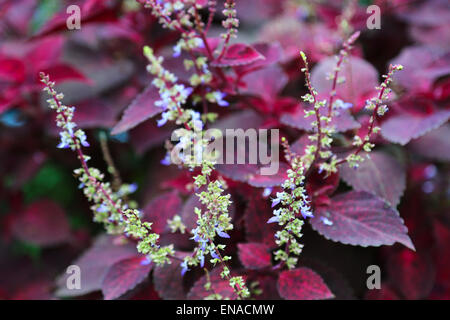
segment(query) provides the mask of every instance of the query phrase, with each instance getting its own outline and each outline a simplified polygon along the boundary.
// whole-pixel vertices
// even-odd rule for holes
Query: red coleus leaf
[[[27,62],[32,69],[32,72],[37,75],[43,69],[47,68],[53,65],[60,57],[62,53],[63,45],[65,40],[61,35],[57,35],[37,40],[33,45],[29,51],[27,55]]]
[[[144,121],[148,119],[153,117],[163,111],[163,109],[155,105],[156,101],[160,100],[158,89],[154,86],[150,84],[128,107],[125,111],[123,115],[121,120],[114,126],[111,132],[113,135],[121,133],[133,128]]]
[[[278,65],[274,65],[250,73],[243,78],[243,80],[246,84],[247,88],[246,92],[253,95],[259,96],[269,103],[273,103],[276,99],[279,92],[288,82],[288,77]]]
[[[87,0],[82,4],[80,14],[82,26],[88,24],[86,23],[113,22],[117,21],[117,16],[108,3],[108,1],[100,0]],[[41,37],[59,31],[63,30],[67,30],[67,19],[69,16],[66,12],[67,7],[63,6],[63,10],[50,19],[39,31],[36,35],[36,37]]]
[[[381,133],[383,137],[392,142],[402,144],[400,145],[405,145],[412,140],[420,137],[432,130],[437,128],[448,121],[450,117],[450,110],[440,110],[430,115],[421,117],[420,116],[406,115],[403,114],[394,116],[385,121],[381,126]]]
[[[277,163],[279,164],[273,163],[271,165],[274,169],[278,164],[278,170],[276,174],[268,175],[255,174],[248,178],[248,182],[251,186],[263,188],[279,186],[287,179],[287,169],[290,167],[286,163],[282,162]]]
[[[367,98],[373,94],[377,85],[378,87],[378,72],[371,64],[360,58],[351,56],[346,64],[342,66],[338,77],[345,77],[345,83],[338,85],[336,89],[337,97],[341,99],[345,102],[354,103],[359,108]],[[317,90],[320,96],[328,96],[331,91],[332,85],[332,81],[328,79],[328,75],[336,66],[337,61],[333,56],[322,60],[312,69],[311,79],[313,87]]]
[[[139,287],[140,288],[136,291],[138,292],[133,292],[131,297],[128,297],[129,300],[161,300],[161,299],[158,294],[155,290],[153,284],[149,282]]]
[[[280,300],[281,298],[278,292],[277,283],[277,275],[273,274],[269,275],[261,273],[257,273],[256,278],[252,278],[249,274],[249,283],[253,283],[253,281],[257,281],[258,285],[257,288],[263,291],[259,294],[255,295],[255,299],[262,300]]]
[[[153,280],[155,289],[160,297],[164,299],[171,300],[179,300],[187,298],[183,287],[183,277],[181,273],[182,268],[179,261],[174,261],[170,264],[166,264],[163,266],[155,268],[153,274]],[[176,256],[182,260],[188,254],[183,252],[176,252]]]
[[[101,99],[91,99],[77,104],[75,113],[74,114],[74,121],[82,128],[93,128],[104,127],[108,128],[112,126],[115,122],[116,117],[119,111],[115,107],[114,105],[107,103]]]
[[[102,290],[105,300],[110,300],[115,299],[134,288],[140,283],[146,279],[152,268],[152,264],[148,263],[146,257],[134,257],[122,260],[116,263],[109,268],[103,280],[102,286]]]
[[[163,127],[159,128],[154,120],[148,120],[134,128],[129,131],[130,135],[130,142],[133,146],[137,152],[137,153],[141,155],[146,152],[146,151],[155,147],[163,145],[164,141],[170,138],[173,131],[173,126],[170,124],[168,124]]]
[[[55,64],[47,68],[39,69],[44,73],[49,75],[52,81],[59,83],[69,80],[73,80],[85,82],[92,83],[89,79],[85,77],[82,73],[73,67],[69,65],[65,64]]]
[[[257,1],[236,1],[236,9],[239,14],[239,19],[250,25],[257,25],[263,21],[268,21],[272,16],[277,16],[282,13],[283,3],[278,0],[261,0]]]
[[[306,107],[300,104],[293,113],[286,113],[281,116],[280,121],[283,124],[302,130],[309,131],[313,130],[311,123],[316,120],[315,116],[311,116],[305,119],[305,110],[310,110],[310,107]],[[360,123],[354,119],[352,115],[348,111],[344,110],[340,110],[338,114],[332,118],[330,125],[335,127],[336,132],[343,132],[360,128]],[[328,112],[326,108],[320,108],[320,115],[326,116]]]
[[[255,175],[258,171],[258,165],[247,164],[220,164],[216,166],[216,170],[221,174],[228,178],[229,178],[235,181],[246,182]]]
[[[414,47],[407,47],[403,49],[399,56],[392,60],[391,64],[401,64],[405,69],[395,74],[393,79],[402,86],[410,91],[423,92],[429,91],[434,81],[438,78],[445,75],[450,74],[450,51],[438,47],[416,46]]]
[[[309,140],[308,135],[304,134],[293,143],[292,144],[290,147],[292,152],[299,156],[303,156],[305,154],[305,150],[307,146],[311,143],[310,138]]]
[[[217,51],[216,50],[222,41],[221,37],[209,37],[211,38],[206,38],[206,43],[207,41],[208,46],[203,46],[193,49],[194,52],[197,52],[205,56],[208,56],[208,49],[206,48],[209,48],[211,52]]]
[[[20,83],[25,80],[25,66],[20,59],[5,57],[0,57],[0,80],[7,82],[11,82]]]
[[[237,296],[233,289],[230,285],[228,280],[224,279],[220,276],[221,268],[215,268],[210,272],[208,276],[205,275],[198,280],[193,286],[189,292],[188,299],[195,300],[202,300],[207,297],[213,294],[213,293],[221,295],[223,299],[236,300]],[[211,290],[206,290],[204,285],[208,282],[208,277],[211,284]]]
[[[13,223],[12,228],[13,234],[20,240],[40,246],[51,246],[60,244],[66,242],[70,236],[70,228],[64,210],[56,203],[50,200],[44,199],[31,204],[22,212],[18,214]]]
[[[398,252],[393,253],[387,261],[387,268],[390,280],[393,286],[407,299],[414,299],[414,300],[426,298],[432,290],[435,280],[435,270],[431,259],[428,252],[413,252],[402,247]]]
[[[338,40],[336,34],[328,29],[324,24],[318,23],[303,23],[297,18],[291,15],[287,16],[285,15],[270,21],[264,25],[260,33],[260,39],[272,43],[279,43],[284,50],[285,54],[282,62],[286,62],[299,57],[299,47],[303,50],[312,61],[316,61],[323,56],[328,56],[326,48],[332,48]],[[320,46],[316,45],[320,41]],[[297,63],[296,67],[298,71]]]
[[[239,129],[246,130],[250,128],[257,129],[261,127],[264,123],[264,118],[259,114],[253,110],[247,109],[248,110],[239,111],[223,117],[211,127],[221,130],[225,134],[226,129]]]
[[[450,161],[450,125],[443,125],[437,129],[433,130],[421,137],[417,139],[410,142],[408,146],[414,152],[424,157],[437,160],[446,162]]]
[[[227,48],[225,53],[220,60],[216,60],[211,63],[212,66],[223,67],[230,67],[244,65],[249,64],[258,60],[264,59],[264,56],[258,52],[255,48],[249,45],[239,43],[231,45]]]
[[[348,280],[340,271],[336,270],[329,262],[331,260],[325,261],[318,256],[320,255],[315,249],[314,258],[310,258],[304,255],[302,257],[302,267],[306,267],[311,269],[321,276],[323,280],[326,284],[337,300],[352,300],[356,299],[354,292]],[[335,257],[339,256],[339,253],[336,253]],[[332,248],[330,252],[334,250]],[[329,257],[331,255],[326,255]]]
[[[190,194],[193,185],[192,182],[192,176],[191,172],[187,171],[183,171],[176,176],[172,178],[173,177],[170,177],[163,182],[161,186],[164,188],[168,188],[176,190],[180,192],[181,194],[186,195]],[[195,175],[195,170],[194,173]]]
[[[240,76],[256,70],[276,63],[280,61],[283,55],[283,50],[278,43],[260,43],[252,45],[256,50],[263,55],[265,59],[257,60],[249,65],[239,66],[234,68],[235,72]]]
[[[68,289],[66,284],[67,278],[71,275],[64,274],[57,280],[58,288],[55,294],[60,297],[72,297],[81,296],[94,291],[101,290],[103,280],[110,267],[116,263],[127,258],[138,257],[135,244],[123,238],[116,238],[104,235],[97,238],[91,248],[86,251],[76,260],[71,264],[79,266],[81,273],[81,289]]]
[[[307,194],[311,196],[312,199],[315,206],[324,205],[329,205],[329,196],[332,195],[337,188],[339,184],[339,173],[333,173],[328,175],[324,172],[320,172],[320,174],[318,170],[313,170],[306,185]]]
[[[407,234],[407,229],[397,211],[389,206],[386,202],[374,195],[364,191],[352,191],[350,192],[333,197],[329,207],[320,207],[315,210],[315,217],[310,220],[312,227],[326,238],[346,244],[365,246],[370,246],[391,245],[398,241],[414,251],[414,246]]]
[[[79,34],[80,38],[87,39],[97,39],[103,41],[109,41],[113,40],[117,41],[124,40],[128,40],[134,44],[138,45],[142,44],[143,37],[137,32],[128,24],[129,22],[124,19],[112,22],[107,22],[99,24],[88,24],[83,27],[83,32]]]
[[[245,216],[246,238],[248,242],[252,242],[263,243],[271,247],[275,247],[274,235],[277,230],[276,224],[268,224],[267,221],[271,218],[273,214],[271,206],[270,201],[266,199],[261,199],[259,194],[252,197],[249,201],[245,212]]]
[[[280,274],[278,281],[278,290],[281,297],[290,300],[310,300],[329,299],[334,298],[334,295],[326,285],[321,277],[311,269],[304,267],[285,271]]]
[[[365,160],[361,163],[357,169],[350,168],[347,164],[342,165],[340,169],[340,175],[344,181],[358,191],[366,191],[374,194],[388,201],[393,207],[397,206],[406,187],[406,175],[405,168],[393,157],[381,152],[372,152],[370,155],[370,159],[365,158]]]
[[[430,28],[431,27],[439,26],[448,24],[448,21],[450,21],[450,12],[446,9],[448,9],[447,3],[444,1],[430,1],[421,3],[416,6],[411,6],[403,10],[398,13],[399,17],[406,20],[410,24],[426,27]]]
[[[238,250],[240,260],[245,267],[249,269],[261,269],[267,267],[271,265],[271,257],[270,248],[266,244],[258,243],[239,243],[238,246]]]
[[[143,220],[145,221],[152,222],[152,231],[159,234],[163,233],[167,231],[167,220],[172,219],[174,215],[179,214],[181,207],[181,200],[176,191],[165,193],[157,197],[148,203],[144,209]]]

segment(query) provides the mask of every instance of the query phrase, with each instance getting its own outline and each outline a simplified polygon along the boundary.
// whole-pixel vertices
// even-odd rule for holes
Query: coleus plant
[[[400,164],[389,155],[373,149],[382,137],[393,142],[405,144],[447,121],[448,111],[399,114],[396,107],[404,98],[401,93],[391,100],[391,80],[408,85],[401,75],[408,72],[408,61],[393,61],[381,85],[375,86],[372,75],[363,60],[349,54],[360,33],[348,34],[336,58],[323,59],[311,72],[302,45],[295,48],[301,64],[294,66],[304,73],[307,91],[300,103],[291,98],[278,96],[287,81],[285,73],[273,63],[280,60],[282,48],[275,44],[244,44],[233,41],[239,25],[234,1],[226,1],[223,16],[224,33],[220,39],[209,36],[218,6],[215,1],[138,1],[148,8],[161,25],[177,39],[173,47],[173,57],[162,59],[156,47],[143,49],[153,81],[127,109],[111,132],[117,135],[130,130],[151,117],[158,128],[153,131],[173,130],[179,141],[175,146],[166,142],[167,156],[162,159],[161,165],[171,165],[170,151],[177,147],[190,148],[196,132],[205,130],[207,126],[222,126],[283,128],[284,136],[281,140],[285,157],[276,176],[258,175],[255,167],[244,165],[222,166],[206,160],[199,163],[185,157],[178,167],[183,170],[180,177],[165,183],[176,190],[158,196],[142,209],[129,198],[136,188],[135,184],[107,183],[101,171],[93,168],[83,150],[89,145],[86,135],[72,120],[78,111],[63,104],[63,95],[55,92],[53,72],[41,76],[51,97],[50,105],[55,112],[61,140],[58,147],[73,149],[81,163],[81,168],[74,171],[80,187],[91,202],[95,221],[103,224],[108,232],[116,237],[100,238],[89,251],[75,262],[83,269],[97,254],[104,258],[104,264],[97,264],[91,278],[83,279],[81,292],[67,291],[61,278],[59,296],[81,295],[101,288],[106,299],[117,298],[141,283],[153,272],[153,287],[163,299],[184,298],[185,283],[198,279],[190,288],[188,298],[236,299],[280,296],[287,299],[327,299],[336,294],[319,274],[302,264],[302,248],[309,245],[300,238],[305,222],[326,238],[346,244],[364,246],[392,245],[397,242],[414,249],[402,219],[396,209],[405,187],[405,177]],[[237,112],[229,117],[230,110],[249,107],[267,115],[263,121],[256,112]],[[355,190],[336,194],[340,177]],[[370,79],[363,80],[348,74],[348,65]],[[200,152],[210,141],[205,140],[192,147]],[[51,33],[61,28],[56,19],[53,27],[43,29]],[[305,131],[306,135],[291,134],[289,127]],[[180,194],[189,196],[184,205]],[[240,200],[240,192],[251,195]],[[403,256],[410,256],[409,251],[402,251]],[[246,243],[240,233],[244,229]],[[348,84],[353,81],[351,93]],[[241,202],[247,203],[244,211]]]

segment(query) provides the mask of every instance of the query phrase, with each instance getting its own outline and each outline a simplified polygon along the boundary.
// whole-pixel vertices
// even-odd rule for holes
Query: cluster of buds
[[[316,115],[316,119],[311,124],[316,131],[316,135],[310,135],[309,138],[314,144],[307,147],[303,162],[307,167],[312,168],[315,161],[323,160],[319,166],[319,172],[325,171],[327,175],[336,172],[338,162],[337,158],[330,150],[333,139],[332,137],[335,132],[335,128],[331,124],[332,117],[338,114],[343,110],[351,108],[352,104],[343,101],[339,99],[335,101],[337,85],[345,82],[345,77],[339,76],[343,63],[347,62],[347,57],[355,42],[359,36],[360,32],[354,32],[343,44],[342,48],[336,57],[336,65],[332,73],[328,76],[328,80],[332,80],[332,86],[328,100],[318,101],[316,90],[312,87],[307,59],[304,53],[300,52],[305,67],[301,71],[305,73],[306,81],[309,93],[303,97],[303,101],[313,104],[313,110],[306,111],[305,118]],[[321,112],[321,108],[328,108],[328,112]]]
[[[60,142],[57,147],[60,148],[69,148],[73,150],[79,149],[81,145],[88,148],[89,144],[86,139],[86,135],[84,131],[80,129],[75,130],[77,125],[72,121],[75,109],[75,107],[68,107],[61,103],[61,101],[64,97],[63,93],[59,93],[54,89],[55,83],[50,80],[48,75],[41,73],[41,82],[45,84],[44,92],[45,91],[52,97],[47,100],[51,109],[55,110],[57,114],[56,119],[56,123],[59,128],[61,128],[60,137]]]
[[[203,267],[205,263],[205,256],[211,256],[210,262],[215,265],[219,263],[223,268],[220,276],[227,280],[241,299],[249,296],[249,292],[242,277],[232,277],[226,263],[232,257],[221,255],[220,251],[224,250],[225,245],[215,243],[216,237],[229,238],[228,231],[234,228],[227,210],[231,202],[229,194],[224,195],[225,183],[219,180],[210,181],[210,176],[214,167],[214,163],[203,157],[203,152],[207,146],[208,140],[202,138],[204,125],[200,113],[191,109],[182,109],[193,90],[177,83],[177,78],[162,66],[163,58],[155,56],[151,48],[145,46],[144,53],[150,63],[146,69],[154,76],[153,85],[158,88],[161,99],[156,104],[163,108],[162,119],[157,121],[159,126],[164,124],[168,121],[173,121],[179,125],[185,125],[173,131],[172,138],[179,141],[168,153],[162,163],[167,165],[172,163],[181,164],[188,167],[192,170],[199,165],[203,168],[200,175],[196,176],[194,184],[197,189],[202,188],[206,189],[197,195],[206,209],[204,213],[198,208],[194,208],[197,216],[197,227],[192,230],[192,238],[198,245],[191,256],[187,256],[181,264],[183,276],[192,267],[198,266]],[[197,58],[195,62],[191,60],[184,60],[187,70],[193,66],[198,70],[202,69],[204,73],[199,72],[191,78],[191,84],[198,85],[197,80],[208,72],[205,58]],[[211,103],[216,103],[220,106],[228,106],[228,102],[224,100],[225,95],[219,91],[205,92],[204,98]],[[167,221],[172,231],[184,230],[185,226],[178,219]]]
[[[197,189],[205,189],[197,195],[201,203],[205,209],[203,213],[200,208],[195,208],[195,213],[197,216],[197,226],[191,231],[193,240],[198,244],[192,256],[187,256],[182,263],[182,273],[184,274],[192,266],[197,266],[204,267],[205,261],[205,257],[209,255],[211,257],[210,262],[214,265],[221,263],[223,268],[221,274],[222,278],[227,279],[235,290],[237,295],[242,298],[248,297],[249,293],[244,283],[243,277],[231,277],[229,269],[225,263],[232,258],[229,256],[222,256],[220,251],[224,250],[225,246],[214,242],[217,237],[224,238],[231,238],[227,232],[233,229],[228,210],[231,203],[229,194],[224,194],[226,187],[225,182],[220,180],[210,181],[210,176],[213,170],[214,165],[211,161],[204,160],[202,164],[202,170],[200,175],[196,176],[194,184]]]
[[[180,160],[182,164],[192,170],[198,166],[202,166],[202,173],[195,178],[195,187],[205,189],[198,194],[200,201],[206,208],[205,213],[196,207],[195,212],[198,216],[197,227],[192,231],[194,240],[199,244],[193,255],[183,260],[182,267],[183,274],[192,266],[203,266],[205,262],[205,256],[210,255],[212,264],[220,263],[223,267],[222,277],[228,279],[239,298],[249,297],[249,292],[242,277],[231,277],[229,268],[225,264],[231,257],[222,257],[220,252],[226,246],[214,243],[216,237],[229,238],[227,232],[233,228],[228,212],[228,208],[230,204],[230,195],[224,195],[225,183],[219,180],[209,181],[214,165],[209,159],[203,159],[203,150],[207,147],[208,141],[202,138],[204,121],[215,121],[216,114],[206,112],[202,117],[198,112],[191,109],[182,109],[190,97],[193,103],[203,102],[203,108],[207,111],[207,103],[213,103],[223,107],[228,106],[225,93],[210,87],[213,76],[209,69],[209,64],[214,58],[210,47],[206,40],[205,30],[209,29],[215,11],[216,1],[209,0],[207,4],[210,14],[206,28],[199,11],[204,8],[198,0],[173,0],[169,1],[151,0],[137,0],[152,10],[152,14],[158,18],[163,27],[179,32],[181,37],[174,47],[174,57],[180,56],[184,50],[190,58],[184,60],[185,70],[195,69],[195,73],[189,79],[190,88],[178,83],[175,75],[168,71],[162,66],[163,58],[155,56],[153,50],[148,47],[144,47],[144,54],[150,62],[146,70],[155,77],[152,83],[159,90],[160,100],[154,104],[163,109],[162,117],[158,122],[159,127],[170,121],[184,126],[175,130],[172,136],[180,141],[174,146],[167,145],[169,151],[162,163],[167,165],[174,162],[174,154],[179,155],[176,150],[193,150],[193,152],[184,152]],[[224,22],[224,26],[227,30],[223,47],[219,59],[224,55],[230,38],[236,35],[236,29],[239,23],[236,17],[235,4],[233,0],[226,0],[224,14],[227,18]],[[146,232],[151,225],[134,225],[140,233],[134,235],[143,239],[140,243],[146,243],[145,248],[152,248],[152,244],[156,244],[157,239],[148,239]],[[180,217],[167,221],[172,231],[185,232],[185,227]],[[215,72],[221,77],[222,81],[227,81],[221,69],[214,68]],[[138,214],[131,216],[128,220],[139,221]],[[207,57],[197,53],[206,52]]]
[[[163,126],[168,120],[175,121],[177,124],[186,123],[185,115],[182,109],[182,105],[185,104],[190,94],[192,93],[193,89],[177,83],[177,77],[162,66],[163,57],[156,57],[152,49],[146,46],[144,49],[144,54],[150,63],[147,67],[148,72],[155,76],[155,77],[152,83],[158,89],[161,100],[157,101],[155,105],[163,109],[162,118],[158,122],[158,126]]]
[[[80,183],[79,188],[82,189],[84,194],[89,201],[93,203],[91,207],[94,214],[93,218],[94,222],[102,223],[109,234],[120,234],[124,231],[122,225],[123,221],[122,212],[128,208],[127,204],[122,201],[117,194],[112,191],[109,183],[104,181],[104,176],[97,168],[88,167],[87,173],[84,168],[79,168],[74,171],[75,176],[77,176]]]
[[[100,170],[88,166],[87,164],[89,157],[83,154],[81,146],[87,146],[86,136],[81,129],[74,131],[77,125],[72,121],[75,108],[69,108],[62,103],[63,95],[54,89],[55,83],[49,80],[49,76],[41,73],[41,81],[45,86],[44,90],[52,97],[48,101],[50,108],[56,111],[57,115],[56,119],[58,127],[62,130],[61,134],[62,140],[58,147],[66,147],[71,149],[76,152],[81,163],[82,167],[74,170],[75,176],[77,176],[80,183],[79,187],[83,192],[87,199],[93,203],[91,207],[94,213],[93,221],[104,224],[107,233],[116,235],[124,233],[128,237],[138,240],[137,250],[147,256],[147,261],[152,261],[158,265],[170,262],[169,258],[175,254],[172,246],[160,247],[157,243],[160,235],[151,232],[151,223],[141,221],[139,210],[129,208],[129,205],[122,199],[137,189],[134,184],[124,184],[120,186],[118,190],[114,192],[108,182],[104,182],[104,176]]]
[[[276,194],[276,198],[272,199],[272,207],[280,207],[273,211],[273,216],[268,221],[268,223],[277,223],[284,228],[280,231],[277,231],[275,235],[277,246],[285,245],[285,250],[280,249],[275,252],[275,260],[279,260],[282,264],[286,264],[289,269],[295,268],[300,254],[304,246],[297,241],[302,235],[302,227],[304,223],[303,219],[311,218],[313,216],[304,184],[305,178],[305,170],[304,165],[300,157],[296,156],[288,157],[291,167],[287,172],[288,177],[282,185],[283,191]],[[282,140],[283,144],[287,144],[284,138]]]
[[[221,35],[225,39],[226,39],[230,37],[236,37],[237,35],[237,29],[239,26],[239,21],[237,18],[237,13],[235,7],[235,1],[233,0],[227,0],[223,7],[225,7],[223,11],[222,10],[223,15],[227,18],[222,22],[223,28],[227,29],[227,33]]]
[[[354,33],[343,43],[342,48],[337,56],[335,56],[336,61],[337,61],[333,71],[327,78],[332,81],[332,86],[328,102],[329,111],[328,114],[330,117],[332,109],[347,109],[352,107],[352,104],[343,102],[342,100],[337,100],[335,104],[333,101],[337,93],[336,91],[337,85],[345,82],[345,76],[339,76],[342,66],[347,60],[349,53],[353,48],[353,45],[360,35],[359,31]]]
[[[336,163],[336,158],[332,153],[330,149],[333,141],[332,135],[335,133],[335,129],[331,124],[332,117],[336,111],[327,113],[320,110],[324,110],[331,101],[324,100],[320,101],[317,99],[318,94],[315,88],[312,86],[308,62],[305,54],[301,50],[300,54],[304,64],[304,67],[300,70],[305,73],[306,85],[309,91],[310,92],[302,96],[303,101],[312,104],[313,108],[310,110],[305,110],[305,119],[314,115],[315,119],[311,123],[314,133],[308,136],[309,139],[312,143],[305,148],[305,154],[301,159],[304,166],[309,169],[313,166],[315,161],[321,160],[326,160],[330,159],[328,162],[324,161],[320,164],[319,171],[325,171],[327,174],[333,172],[337,172]]]
[[[147,256],[146,264],[152,262],[158,265],[163,265],[167,263],[171,263],[170,257],[176,256],[173,245],[164,246],[162,247],[158,245],[159,235],[151,232],[151,227],[152,223],[148,222],[142,222],[139,210],[133,209],[129,209],[124,212],[125,219],[123,223],[124,227],[124,232],[126,235],[138,240],[137,251]]]
[[[364,159],[360,154],[361,150],[369,154],[375,146],[370,140],[372,135],[378,133],[380,129],[375,123],[377,116],[382,117],[388,110],[386,103],[389,99],[392,91],[389,87],[395,72],[402,70],[404,66],[398,65],[390,65],[387,74],[382,76],[384,80],[379,87],[376,88],[378,95],[366,101],[365,109],[373,113],[370,117],[368,130],[363,139],[359,136],[355,136],[353,142],[353,146],[357,147],[356,151],[350,154],[344,159],[337,162],[339,164],[347,162],[350,167],[354,168],[358,168],[360,162],[364,161]]]

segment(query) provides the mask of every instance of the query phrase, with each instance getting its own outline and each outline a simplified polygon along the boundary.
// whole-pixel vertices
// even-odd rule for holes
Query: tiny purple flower
[[[272,192],[272,188],[268,187],[264,189],[263,194],[262,194],[264,198],[267,198]]]
[[[135,183],[133,183],[129,185],[129,191],[130,193],[134,193],[138,188],[138,185]]]
[[[168,113],[166,112],[162,114],[162,118],[159,120],[157,120],[157,126],[160,127],[167,123],[168,119]]]
[[[148,257],[146,257],[142,259],[140,263],[141,265],[146,266],[144,265],[149,265],[151,263],[151,259]]]
[[[222,231],[218,231],[217,233],[220,237],[225,238],[230,238],[230,236],[226,233]]]
[[[305,219],[309,217],[309,218],[313,218],[314,216],[310,210],[311,209],[307,206],[301,208],[301,213],[302,215]]]
[[[220,106],[225,107],[229,106],[229,103],[225,100],[224,99],[226,96],[226,94],[219,91],[218,90],[215,94],[217,104]]]
[[[215,250],[211,251],[211,256],[215,259],[220,259],[216,252],[214,251]]]
[[[277,223],[279,222],[279,218],[278,216],[274,216],[270,218],[267,222],[268,224],[273,223]]]
[[[181,264],[182,270],[181,269],[181,274],[183,277],[185,273],[190,270],[187,265],[187,262],[185,261],[184,260]]]
[[[272,199],[272,204],[271,206],[272,208],[279,204],[281,200],[280,198],[274,198],[276,199]]]
[[[97,212],[104,213],[108,211],[109,210],[107,206],[104,204],[100,204],[100,205],[96,210]]]

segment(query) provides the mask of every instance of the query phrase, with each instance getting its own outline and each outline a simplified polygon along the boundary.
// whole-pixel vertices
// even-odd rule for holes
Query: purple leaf
[[[158,196],[149,202],[145,207],[143,211],[143,220],[153,223],[152,226],[152,231],[159,234],[164,233],[167,229],[167,220],[172,219],[174,215],[178,214],[181,208],[181,200],[176,191],[171,191]]]
[[[277,97],[278,92],[282,90],[289,80],[287,76],[279,66],[275,65],[250,73],[243,78],[243,80],[247,86],[246,92],[253,95],[260,96],[267,102],[272,103]]]
[[[432,130],[437,128],[449,120],[450,116],[450,110],[440,110],[428,116],[422,117],[410,115],[397,115],[390,118],[381,124],[381,132],[382,136],[391,142],[398,143],[404,146],[412,140],[420,137]]]
[[[278,163],[279,168],[277,173],[273,175],[264,175],[256,174],[251,176],[248,180],[248,184],[255,187],[263,188],[279,186],[287,179],[287,170],[289,167],[286,163],[282,162]],[[271,166],[274,166],[273,162]]]
[[[220,276],[221,268],[216,268],[209,272],[209,279],[211,283],[211,290],[207,291],[205,288],[205,285],[208,279],[206,275],[201,277],[193,286],[189,292],[188,299],[193,300],[202,300],[206,297],[214,293],[220,294],[224,298],[228,298],[234,301],[237,297],[233,289],[230,285],[228,280],[224,279]]]
[[[153,274],[153,278],[155,290],[159,293],[157,294],[164,299],[171,300],[179,300],[187,298],[184,292],[183,283],[183,278],[181,272],[182,269],[180,261],[175,260],[170,264],[166,264],[163,266],[155,268]],[[181,259],[182,259],[189,254],[181,252],[176,252],[176,256]]]
[[[148,119],[153,117],[163,111],[163,109],[157,106],[155,106],[155,102],[159,100],[160,98],[157,88],[150,84],[128,107],[125,111],[123,115],[121,120],[115,125],[111,132],[113,135],[121,133],[126,131],[134,127]]]
[[[429,296],[435,282],[435,276],[436,274],[433,262],[428,252],[413,252],[402,247],[398,252],[393,253],[387,260],[387,272],[393,286],[408,300],[415,300],[424,299]]]
[[[431,159],[435,159],[441,161],[446,162],[450,161],[450,125],[445,125],[431,131],[425,135],[417,139],[410,142],[408,146],[412,151],[424,157]]]
[[[278,281],[278,291],[281,297],[288,300],[310,300],[329,299],[334,298],[334,296],[321,277],[311,269],[304,267],[285,271],[280,274]]]
[[[394,80],[409,91],[414,91],[427,92],[435,80],[450,73],[450,51],[436,47],[418,46],[414,47],[407,47],[403,49],[399,56],[392,60],[391,64],[400,64],[405,68],[400,72],[396,73],[394,76]]]
[[[125,259],[118,262],[111,266],[108,270],[102,284],[102,290],[105,300],[110,300],[115,299],[134,288],[139,284],[146,279],[152,268],[152,264],[141,264],[142,260],[146,257],[134,257]]]
[[[238,245],[238,250],[240,260],[243,265],[248,269],[261,269],[267,267],[271,265],[271,259],[270,248],[266,244],[258,243],[242,243]]]
[[[81,289],[68,289],[66,283],[67,279],[70,275],[65,273],[57,280],[58,288],[56,292],[56,296],[61,297],[73,297],[85,295],[94,291],[101,290],[102,286],[102,282],[110,267],[121,260],[138,256],[135,244],[131,242],[118,242],[119,238],[104,235],[97,238],[91,248],[86,251],[78,258],[72,264],[80,267],[81,275]]]
[[[357,245],[365,247],[370,246],[391,245],[398,242],[403,244],[410,249],[415,250],[413,243],[407,234],[407,228],[396,210],[390,207],[386,202],[374,195],[363,191],[352,191],[331,198],[331,202],[329,207],[320,207],[315,210],[315,217],[310,220],[312,227],[323,236],[328,239],[346,244]],[[326,218],[328,222],[324,223],[322,218]]]
[[[255,62],[255,61],[265,59],[264,56],[257,51],[251,46],[241,43],[231,45],[227,48],[225,53],[223,57],[218,61],[214,61],[210,64],[213,66],[222,67],[229,67],[245,65]]]
[[[249,201],[246,209],[244,218],[245,220],[246,234],[246,238],[248,242],[252,242],[263,243],[267,245],[271,248],[275,246],[274,235],[278,228],[277,224],[267,224],[267,221],[273,216],[273,212],[270,203],[269,199],[261,199],[259,194],[252,197]]]
[[[264,56],[265,59],[257,60],[250,64],[243,66],[235,67],[234,69],[238,75],[242,75],[270,65],[274,64],[278,62],[282,59],[283,54],[283,50],[279,44],[280,43],[256,43],[253,47]]]
[[[406,187],[406,175],[405,168],[393,157],[381,152],[370,152],[370,159],[365,158],[365,160],[361,163],[357,169],[350,168],[347,164],[342,165],[340,169],[340,175],[344,181],[358,191],[366,191],[374,194],[388,201],[391,205],[395,207],[397,206]]]

